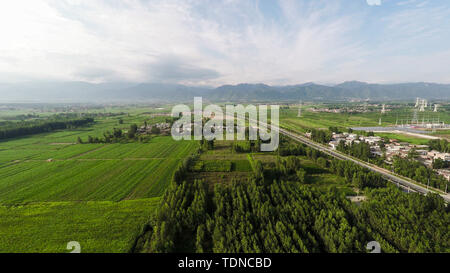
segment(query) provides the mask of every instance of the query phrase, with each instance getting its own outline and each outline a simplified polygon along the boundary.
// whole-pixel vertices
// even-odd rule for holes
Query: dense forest
[[[149,252],[290,252],[365,252],[366,243],[373,240],[380,242],[383,252],[450,252],[448,226],[450,220],[442,199],[436,195],[424,196],[403,193],[391,186],[369,192],[369,200],[363,203],[361,207],[356,206],[335,190],[324,194],[311,187],[299,183],[282,181],[268,183],[255,179],[242,183],[237,182],[228,187],[217,183],[213,192],[209,192],[205,183],[198,181],[194,183],[173,183],[164,197],[157,215],[138,241],[135,250]]]
[[[227,185],[217,183],[212,191],[204,181],[186,182],[185,177],[196,157],[192,156],[184,161],[174,176],[174,180],[162,199],[158,212],[146,226],[136,241],[133,251],[138,252],[225,252],[229,253],[278,252],[367,252],[366,243],[376,240],[380,243],[383,252],[450,252],[448,227],[450,222],[448,209],[444,206],[444,201],[437,195],[422,196],[414,193],[408,194],[387,183],[377,174],[368,171],[351,162],[330,159],[319,152],[300,144],[284,143],[279,153],[289,156],[280,156],[272,166],[265,166],[257,160],[255,174],[246,181],[236,181]],[[347,199],[344,193],[334,188],[324,192],[309,184],[307,171],[303,168],[295,155],[305,155],[319,164],[328,168],[365,192],[368,199],[358,206]]]

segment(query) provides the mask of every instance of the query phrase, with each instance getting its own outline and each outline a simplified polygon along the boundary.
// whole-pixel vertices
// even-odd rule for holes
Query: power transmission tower
[[[420,110],[420,112],[424,112],[425,111],[426,103],[427,103],[425,99],[422,99],[422,103],[421,104],[419,112]]]

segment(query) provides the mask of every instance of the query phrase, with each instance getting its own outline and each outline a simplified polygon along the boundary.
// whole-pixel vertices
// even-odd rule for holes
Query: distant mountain
[[[195,87],[182,85],[172,84],[148,83],[142,83],[123,90],[117,91],[114,93],[118,96],[116,97],[123,96],[127,97],[130,96],[134,98],[141,99],[168,100],[173,101],[192,100],[196,96],[204,96],[208,94],[211,88],[199,87]]]
[[[248,84],[241,84],[232,86],[227,85],[216,88],[212,93],[212,98],[219,100],[227,100],[231,101],[236,100],[337,100],[360,99],[385,100],[411,100],[417,97],[429,99],[450,99],[450,84],[420,83],[386,84],[372,84],[361,82],[353,81],[331,86],[321,85],[312,83],[288,86],[271,86],[259,84],[250,85]]]
[[[32,82],[9,84],[0,84],[0,101],[31,101],[54,102],[60,101],[83,102],[106,102],[119,101],[123,102],[148,101],[163,102],[186,101],[192,101],[194,96],[201,96],[210,101],[283,101],[316,100],[320,101],[359,99],[384,100],[413,100],[417,97],[432,99],[450,99],[450,84],[423,83],[375,84],[354,81],[350,81],[333,86],[329,86],[312,83],[284,86],[271,86],[264,84],[250,84],[224,85],[216,88],[188,86],[175,84],[153,83],[143,83],[139,84],[129,83],[110,83],[94,84],[83,82]]]
[[[83,82],[26,82],[28,83],[0,84],[0,101],[45,101],[58,102],[62,101],[91,102],[106,102],[121,101],[125,102],[148,101],[182,101],[191,100],[195,96],[203,96],[213,88],[195,87],[172,84],[148,83],[137,84],[131,83],[108,83],[94,84]]]
[[[347,97],[362,98],[367,98],[383,100],[400,99],[412,99],[417,97],[429,99],[446,99],[450,98],[450,84],[422,83],[411,83],[389,84],[370,84],[362,82],[353,81],[351,82],[347,82],[334,86],[336,88],[342,90]]]

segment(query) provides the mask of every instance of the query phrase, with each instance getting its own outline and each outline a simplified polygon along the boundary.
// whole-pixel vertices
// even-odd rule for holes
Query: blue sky
[[[174,0],[98,0],[19,0],[0,2],[0,82],[40,80],[52,80],[102,82],[128,81],[135,82],[163,82],[196,85],[213,85],[263,82],[269,84],[294,84],[306,82],[335,83],[350,80],[387,83],[420,81],[450,83],[450,3],[446,0],[303,0],[188,0],[184,1]]]

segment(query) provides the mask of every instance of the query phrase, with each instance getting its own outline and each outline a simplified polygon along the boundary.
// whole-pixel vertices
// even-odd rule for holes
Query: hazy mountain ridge
[[[188,86],[176,84],[152,83],[143,83],[139,84],[129,83],[108,83],[94,84],[83,82],[33,82],[10,84],[0,84],[0,101],[14,100],[47,101],[105,101],[184,101],[192,100],[194,96],[200,96],[213,101],[283,101],[306,100],[337,100],[360,99],[385,100],[397,100],[414,99],[418,97],[430,99],[450,99],[450,84],[424,83],[376,84],[353,81],[349,81],[334,86],[330,86],[311,83],[282,86],[272,86],[264,84],[252,84],[224,85],[216,88]]]

